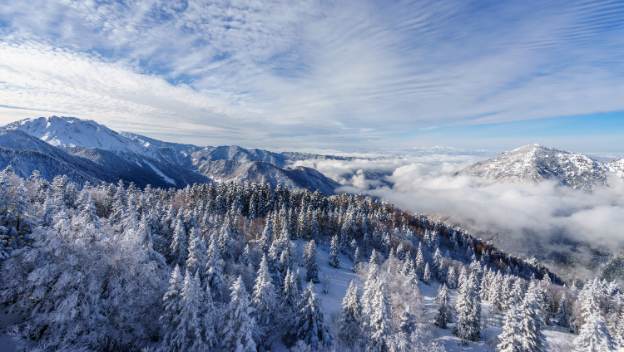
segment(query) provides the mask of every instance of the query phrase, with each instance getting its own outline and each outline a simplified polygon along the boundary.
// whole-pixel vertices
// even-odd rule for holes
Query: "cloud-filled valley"
[[[395,204],[404,209],[433,215],[442,220],[459,225],[493,242],[504,249],[526,256],[535,256],[551,265],[557,260],[560,268],[570,265],[574,266],[578,274],[589,266],[594,273],[598,264],[607,260],[600,254],[618,254],[624,247],[624,235],[620,224],[624,218],[624,181],[611,174],[608,187],[596,187],[591,193],[564,187],[550,181],[536,183],[494,182],[476,177],[455,174],[459,171],[486,156],[467,153],[449,154],[433,153],[414,157],[370,158],[365,159],[308,161],[300,163],[313,166],[342,183],[344,191],[359,192],[379,197]],[[365,175],[374,175],[372,180]]]

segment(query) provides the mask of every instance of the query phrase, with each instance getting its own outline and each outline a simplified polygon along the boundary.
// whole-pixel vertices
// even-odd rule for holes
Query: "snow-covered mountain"
[[[167,172],[170,176],[164,175],[161,169],[167,169],[170,165],[132,153],[122,153],[118,154],[107,150],[76,147],[61,148],[49,144],[20,130],[10,129],[1,129],[0,134],[0,170],[10,166],[19,176],[27,177],[37,170],[45,179],[51,179],[59,175],[65,175],[76,182],[83,182],[88,181],[92,183],[100,181],[115,182],[119,179],[142,186],[149,184],[162,187],[181,186],[192,183],[210,182],[208,178],[196,172],[173,167]]]
[[[103,170],[91,161],[73,156],[61,150],[23,132],[12,130],[0,130],[0,169],[4,169],[10,166],[16,174],[23,177],[27,177],[33,173],[37,169],[44,178],[50,179],[58,175],[66,175],[71,179],[79,182],[104,180],[113,181],[111,175]]]
[[[606,164],[609,171],[613,173],[619,177],[624,178],[624,158],[621,159],[612,161]]]
[[[189,184],[207,182],[211,180],[230,181],[266,182],[272,185],[281,184],[290,187],[318,190],[324,193],[332,193],[338,184],[315,170],[302,167],[290,168],[291,161],[298,160],[303,156],[297,153],[278,153],[257,149],[248,149],[237,146],[199,146],[166,142],[136,134],[124,132],[120,133],[96,122],[73,117],[52,116],[27,119],[12,123],[4,127],[5,132],[15,136],[17,132],[33,137],[46,143],[33,143],[32,139],[18,144],[5,143],[8,148],[21,151],[42,149],[42,144],[48,149],[41,154],[54,154],[58,160],[58,154],[68,154],[65,159],[88,161],[92,170],[89,180],[99,179],[109,181],[120,179],[133,182],[141,186],[146,185],[182,187]],[[65,173],[59,171],[57,166],[53,171],[39,162],[43,176],[50,177]],[[27,162],[27,159],[15,160],[5,156],[3,166]],[[34,168],[21,166],[25,173]]]
[[[499,181],[516,182],[539,182],[545,180],[555,181],[562,185],[576,189],[589,190],[598,185],[606,185],[608,169],[604,164],[585,155],[555,149],[535,144],[523,146],[501,154],[491,159],[479,162],[472,165],[460,172],[462,174],[476,176]]]

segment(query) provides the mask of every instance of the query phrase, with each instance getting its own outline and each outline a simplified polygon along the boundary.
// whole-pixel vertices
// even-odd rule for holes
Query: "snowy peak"
[[[624,158],[621,159],[612,161],[608,163],[606,167],[607,167],[608,170],[616,175],[621,178],[624,178]]]
[[[545,180],[553,180],[562,185],[577,189],[590,190],[597,185],[606,185],[607,177],[607,168],[598,161],[584,155],[546,147],[536,144],[523,146],[501,154],[495,158],[477,163],[465,169],[462,173],[489,179],[514,182],[539,182]]]
[[[73,117],[57,116],[50,116],[27,119],[15,122],[6,126],[7,129],[16,129],[38,138],[52,145],[62,147],[81,147],[93,149],[98,149],[114,151],[127,151],[132,148],[132,141],[107,127],[91,120],[84,120]]]

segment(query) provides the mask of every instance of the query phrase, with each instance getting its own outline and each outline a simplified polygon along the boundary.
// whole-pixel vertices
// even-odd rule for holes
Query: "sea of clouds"
[[[461,170],[474,162],[485,159],[488,155],[467,153],[422,153],[418,155],[368,158],[357,158],[350,160],[306,160],[298,164],[316,168],[341,183],[343,191],[362,193],[380,197],[406,210],[429,214],[451,223],[457,224],[505,249],[521,255],[534,256],[553,265],[578,264],[593,271],[612,254],[618,254],[624,246],[624,180],[614,176],[609,181],[609,187],[599,187],[590,192],[576,190],[548,181],[535,184],[494,182],[461,174]]]

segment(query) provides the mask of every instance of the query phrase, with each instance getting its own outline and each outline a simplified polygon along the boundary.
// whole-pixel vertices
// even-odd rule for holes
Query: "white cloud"
[[[310,0],[293,3],[286,1],[151,1],[129,2],[55,1],[7,2],[0,4],[2,75],[0,90],[3,120],[50,112],[90,117],[118,127],[201,144],[234,143],[264,147],[299,148],[320,148],[380,150],[410,138],[407,134],[439,126],[495,122],[623,110],[624,34],[616,24],[624,10],[604,3],[556,2],[533,2],[491,4],[475,8],[471,3],[417,1],[413,2],[340,1],[332,2]]]
[[[507,183],[493,182],[466,176],[456,176],[456,172],[484,156],[467,154],[455,155],[436,154],[399,158],[344,161],[326,160],[301,162],[306,165],[315,167],[346,185],[345,190],[370,194],[391,202],[404,209],[429,214],[454,224],[459,224],[476,234],[492,240],[498,247],[523,255],[549,256],[552,260],[555,254],[573,255],[574,261],[568,267],[577,270],[595,265],[596,258],[589,248],[600,249],[613,254],[624,249],[624,234],[621,227],[624,216],[624,181],[619,178],[610,179],[610,187],[597,188],[591,193],[561,187],[552,182],[542,182],[537,184]],[[384,178],[391,186],[366,178],[358,170],[379,170],[390,173]],[[589,245],[575,246],[576,240]],[[344,174],[356,175],[355,177],[341,178]],[[369,191],[371,184],[377,187]]]

